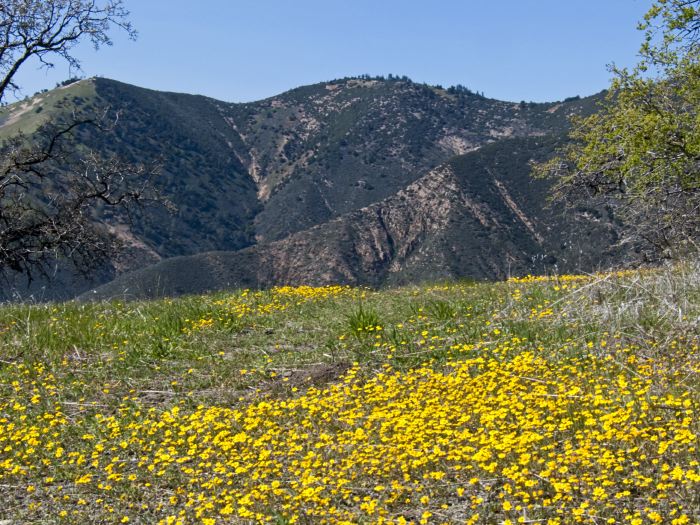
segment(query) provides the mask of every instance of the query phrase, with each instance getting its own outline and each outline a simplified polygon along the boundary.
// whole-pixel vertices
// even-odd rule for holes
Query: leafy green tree
[[[678,256],[697,249],[700,232],[700,80],[700,0],[657,0],[638,26],[644,33],[639,62],[632,70],[613,68],[614,78],[599,112],[589,117],[574,119],[571,140],[552,161],[535,167],[536,175],[555,177],[554,196],[569,203],[594,202],[612,206],[629,229],[629,238],[651,248],[649,256]]]

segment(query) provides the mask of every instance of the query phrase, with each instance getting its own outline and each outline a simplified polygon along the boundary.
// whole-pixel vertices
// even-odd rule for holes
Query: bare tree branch
[[[137,34],[127,19],[129,12],[123,7],[122,0],[108,0],[104,2],[92,0],[7,0],[0,3],[0,41],[3,45],[0,49],[0,101],[4,101],[8,92],[16,92],[20,88],[14,82],[15,75],[30,58],[35,57],[47,68],[54,67],[54,58],[66,60],[71,69],[80,70],[80,62],[70,51],[82,40],[89,40],[96,49],[113,43],[108,33],[112,26],[123,29],[133,39]]]
[[[12,270],[30,274],[34,271],[40,271],[45,264],[60,257],[73,257],[80,270],[88,271],[110,255],[116,249],[115,240],[106,237],[93,212],[96,203],[122,210],[125,215],[130,207],[151,202],[161,202],[161,198],[153,188],[153,181],[159,170],[158,164],[134,165],[123,161],[115,156],[108,157],[92,151],[78,153],[74,139],[74,131],[86,127],[100,128],[99,122],[83,119],[61,125],[47,124],[30,139],[21,135],[3,145],[0,151],[0,266],[6,266]]]
[[[100,154],[79,144],[77,134],[84,132],[111,133],[117,118],[111,124],[104,114],[54,117],[29,136],[20,134],[0,143],[0,276],[9,270],[26,274],[30,278],[37,272],[44,273],[49,264],[61,258],[68,258],[77,270],[87,273],[109,258],[118,247],[116,238],[107,234],[105,225],[99,220],[98,209],[114,209],[112,215],[129,217],[134,206],[163,201],[154,189],[153,181],[159,170],[158,164],[130,164],[113,155]],[[0,102],[20,88],[15,82],[16,73],[33,57],[45,67],[53,67],[56,59],[64,60],[73,70],[80,67],[79,61],[71,52],[80,41],[89,41],[97,49],[112,42],[108,32],[113,28],[123,29],[131,39],[136,36],[121,0],[0,0]]]

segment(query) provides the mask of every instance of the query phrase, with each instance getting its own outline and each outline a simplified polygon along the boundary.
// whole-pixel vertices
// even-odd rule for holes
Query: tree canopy
[[[612,67],[614,77],[599,112],[586,118],[574,118],[569,142],[554,159],[535,168],[538,175],[555,177],[554,196],[569,202],[591,201],[613,206],[628,228],[633,238],[651,248],[650,254],[672,256],[696,249],[700,228],[700,36],[700,0],[657,0],[638,26],[644,33],[639,63],[631,70]]]

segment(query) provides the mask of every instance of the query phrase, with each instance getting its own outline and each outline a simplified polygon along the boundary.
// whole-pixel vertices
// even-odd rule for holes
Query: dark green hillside
[[[463,90],[432,87],[402,79],[360,78],[345,79],[305,86],[255,103],[231,104],[200,96],[153,91],[106,79],[87,79],[44,93],[0,110],[0,140],[21,130],[30,136],[40,123],[73,113],[118,115],[118,124],[111,135],[85,129],[78,134],[78,143],[107,155],[117,154],[132,162],[161,162],[163,168],[157,186],[177,211],[151,207],[128,218],[97,209],[95,220],[124,242],[125,251],[86,280],[59,263],[55,278],[27,283],[20,279],[0,290],[0,297],[36,295],[42,298],[66,298],[160,260],[215,251],[216,268],[207,266],[208,275],[194,277],[189,258],[166,262],[149,291],[180,293],[227,287],[240,283],[261,286],[283,282],[343,282],[379,284],[454,276],[492,277],[505,275],[515,268],[544,268],[548,264],[574,264],[570,251],[563,256],[561,224],[542,211],[545,187],[528,179],[530,157],[546,157],[551,151],[547,136],[562,136],[571,115],[594,112],[597,96],[545,104],[502,102]],[[447,192],[429,181],[439,166],[449,166],[451,182],[458,186]],[[603,263],[597,250],[580,262],[586,267]],[[228,255],[247,248],[244,262],[227,261]],[[509,199],[523,207],[514,212]],[[437,199],[442,209],[431,210]],[[152,275],[149,268],[138,276]],[[488,218],[479,210],[488,207]]]
[[[237,252],[214,252],[168,260],[123,276],[82,297],[86,299],[122,298],[144,298],[201,293],[205,291],[290,284],[324,285],[334,283],[379,286],[453,278],[500,279],[516,274],[571,271],[575,269],[593,270],[623,261],[626,255],[615,247],[617,233],[613,218],[600,210],[583,210],[567,215],[546,205],[547,183],[529,179],[529,161],[548,157],[557,143],[554,138],[533,137],[505,140],[454,158],[382,201],[277,241],[261,243]]]
[[[105,133],[85,127],[77,136],[81,144],[108,155],[115,153],[132,162],[162,161],[162,175],[157,182],[158,187],[177,208],[175,215],[163,209],[150,210],[129,227],[129,233],[163,258],[217,249],[238,249],[254,242],[253,221],[259,207],[255,196],[256,188],[236,154],[242,147],[238,134],[220,117],[215,101],[205,97],[153,91],[106,79],[95,78],[77,82],[66,87],[35,96],[27,102],[5,108],[0,115],[0,138],[8,136],[19,130],[29,133],[39,124],[60,114],[76,111],[86,115],[100,115],[104,113],[118,121],[113,133]],[[101,216],[107,223],[126,226],[124,217]],[[18,111],[24,105],[32,109]],[[36,108],[44,108],[37,114]]]
[[[449,275],[461,275],[477,258],[487,277],[516,275],[525,273],[570,272],[583,269],[590,272],[624,260],[627,254],[617,245],[619,227],[608,210],[590,209],[565,210],[560,206],[548,202],[549,181],[531,179],[530,162],[548,159],[561,140],[554,136],[511,139],[490,145],[469,155],[456,157],[449,162],[465,195],[478,195],[484,208],[491,210],[492,216],[486,220],[488,228],[460,210],[434,250],[448,254]]]
[[[96,91],[102,102],[120,113],[120,123],[115,129],[115,137],[93,135],[85,138],[86,144],[97,149],[118,153],[135,162],[161,159],[163,164],[162,175],[158,183],[163,192],[178,210],[174,215],[163,209],[153,210],[134,226],[133,233],[163,257],[191,254],[205,250],[238,249],[254,243],[252,223],[258,209],[255,185],[235,153],[242,148],[239,137],[220,117],[214,101],[204,97],[151,91],[108,80],[95,79]]]

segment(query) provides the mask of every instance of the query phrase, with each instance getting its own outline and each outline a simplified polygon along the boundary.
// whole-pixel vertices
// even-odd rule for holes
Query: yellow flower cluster
[[[528,275],[520,277],[512,277],[508,278],[507,282],[514,283],[531,283],[554,282],[561,283],[584,281],[614,277],[618,278],[622,278],[634,275],[639,274],[641,270],[622,270],[613,272],[598,272],[589,274],[542,275]]]
[[[348,286],[330,285],[321,287],[303,286],[288,286],[276,287],[272,289],[273,295],[294,297],[308,299],[326,299],[343,295],[354,294],[356,290],[354,290]]]
[[[263,399],[238,408],[216,406],[149,408],[129,399],[114,414],[99,414],[71,421],[61,409],[53,376],[38,366],[13,365],[17,379],[12,385],[14,395],[0,403],[0,484],[15,484],[30,478],[26,497],[49,499],[58,513],[80,507],[87,500],[97,501],[106,515],[127,497],[137,513],[147,513],[163,523],[224,523],[234,521],[285,523],[519,523],[688,523],[696,517],[700,478],[697,446],[699,401],[696,391],[655,393],[660,373],[656,362],[639,358],[633,349],[621,349],[615,357],[574,357],[553,363],[517,338],[446,363],[444,367],[426,366],[400,372],[386,365],[373,377],[365,377],[356,365],[340,383],[285,399]],[[64,443],[67,432],[81,436],[80,447]],[[697,355],[697,345],[681,349],[688,355]],[[700,372],[696,364],[682,374]]]
[[[211,310],[197,319],[186,319],[182,331],[187,334],[216,326],[231,326],[243,319],[287,310],[291,306],[297,306],[307,302],[317,301],[346,296],[350,297],[356,295],[358,291],[347,286],[330,285],[321,287],[303,286],[288,286],[276,287],[269,291],[252,291],[248,289],[244,290],[238,295],[228,295],[224,298],[212,301]]]
[[[327,347],[368,361],[353,366],[337,381],[324,387],[293,386],[287,390],[256,391],[231,402],[192,397],[174,381],[213,370],[198,368],[198,357],[182,376],[169,375],[170,390],[130,390],[136,366],[96,387],[103,397],[87,402],[79,396],[90,389],[82,374],[90,365],[76,346],[52,363],[43,363],[41,352],[33,359],[0,361],[0,520],[21,516],[39,521],[137,523],[412,524],[616,523],[681,525],[700,522],[700,395],[697,390],[700,356],[697,336],[676,337],[675,341],[631,343],[629,338],[603,331],[577,339],[560,336],[551,348],[539,332],[570,325],[563,308],[575,305],[565,292],[586,276],[561,276],[545,285],[499,286],[497,295],[481,302],[468,301],[471,287],[434,286],[407,307],[408,317],[363,308],[357,327],[348,321]],[[242,318],[247,323],[288,309],[329,299],[366,298],[366,291],[341,287],[301,286],[200,299],[189,304],[185,333],[208,329],[199,339],[181,334],[181,323],[166,319],[183,340],[197,344],[219,328]],[[125,307],[118,305],[95,320],[79,324],[101,330],[111,315],[126,320]],[[56,338],[69,340],[69,324],[50,313]],[[279,379],[274,368],[265,380],[274,387],[292,383],[293,372]],[[118,356],[129,350],[138,331],[119,337]],[[17,333],[6,333],[3,348],[11,348]],[[178,356],[164,351],[162,359],[175,360]],[[452,302],[439,300],[442,294],[452,294]],[[154,342],[171,332],[155,332]]]

